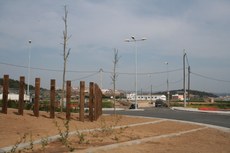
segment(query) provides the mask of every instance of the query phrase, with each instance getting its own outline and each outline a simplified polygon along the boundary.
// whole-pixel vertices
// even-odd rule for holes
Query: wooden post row
[[[7,110],[8,100],[8,96],[9,82],[9,75],[4,75],[3,82],[3,98],[2,96],[3,102],[2,109],[2,113],[7,114]]]
[[[100,89],[97,84],[95,84],[92,82],[90,82],[89,87],[89,119],[90,121],[97,120],[102,113],[102,93]],[[4,75],[3,84],[3,100],[2,113],[8,114],[7,113],[8,94],[9,86],[9,75]],[[55,80],[51,78],[50,89],[50,118],[55,118],[55,103],[56,99],[55,94],[56,96],[55,90],[56,92],[55,85]],[[19,98],[18,113],[19,115],[23,115],[24,103],[24,95],[25,81],[25,77],[21,75],[20,79],[19,92]],[[40,82],[40,78],[35,78],[35,92],[34,111],[33,109],[35,117],[39,117],[39,112]],[[80,109],[79,120],[84,122],[84,113],[85,93],[85,82],[81,80],[80,85]],[[66,119],[70,120],[70,115],[71,85],[71,81],[67,81],[66,87],[67,91],[66,98]]]

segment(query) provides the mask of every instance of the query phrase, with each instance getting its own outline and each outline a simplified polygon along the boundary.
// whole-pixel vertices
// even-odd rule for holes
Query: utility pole
[[[186,83],[185,72],[186,74],[185,69],[186,69],[185,66],[185,58],[186,56],[185,49],[182,51],[184,51],[183,60],[183,82],[184,96],[184,107],[186,107]]]
[[[190,70],[190,66],[188,66],[188,98],[190,101],[190,75],[191,71]]]
[[[169,81],[168,76],[169,78],[168,71],[168,62],[165,62],[165,63],[167,67],[167,82],[166,80],[167,86],[167,100],[168,108],[170,105],[170,103],[169,98],[170,100],[169,93],[170,95],[169,90]]]
[[[150,96],[151,94],[150,100],[151,105],[152,103],[152,84],[151,86],[151,91]]]

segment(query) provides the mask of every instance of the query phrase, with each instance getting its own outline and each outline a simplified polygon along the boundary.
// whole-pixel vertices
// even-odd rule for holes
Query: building
[[[158,99],[160,99],[166,101],[166,96],[164,95],[137,95],[137,100],[143,100],[152,101],[150,100],[154,101]],[[130,93],[132,94],[126,94],[127,100],[135,100],[135,93]]]
[[[8,100],[17,101],[19,100],[19,94],[9,93],[8,96]],[[29,101],[29,96],[25,94],[24,95],[24,101]],[[3,94],[0,94],[0,100],[4,99],[3,98]]]
[[[172,95],[172,100],[178,100],[183,101],[184,99],[184,95],[180,94],[174,94],[176,95]]]

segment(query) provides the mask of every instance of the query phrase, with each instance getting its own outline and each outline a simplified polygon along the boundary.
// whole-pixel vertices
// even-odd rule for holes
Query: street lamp
[[[30,65],[31,51],[31,42],[33,41],[29,40],[29,51],[28,64],[28,76],[27,89],[27,94],[29,97],[29,102],[30,100],[30,94],[29,90],[30,82]]]
[[[139,41],[143,41],[148,39],[144,37],[140,39],[135,39],[135,37],[133,36],[131,36],[131,39],[125,39],[125,42],[134,42],[135,44],[135,108],[136,110],[138,105],[137,104],[137,47],[136,42]]]
[[[184,107],[186,107],[186,83],[185,72],[186,74],[185,69],[186,69],[185,65],[185,61],[186,53],[184,48],[183,53],[184,51],[183,60],[183,81],[184,95]]]
[[[169,100],[169,86],[168,73],[168,62],[165,62],[165,63],[167,67],[167,99],[168,107],[170,105]]]

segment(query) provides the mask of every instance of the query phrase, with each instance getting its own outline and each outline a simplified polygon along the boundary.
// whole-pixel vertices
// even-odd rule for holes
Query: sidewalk
[[[178,107],[171,107],[172,110],[178,110],[187,111],[200,112],[211,113],[226,114],[230,114],[230,111],[226,111],[212,110],[200,110],[197,108],[192,108]]]

